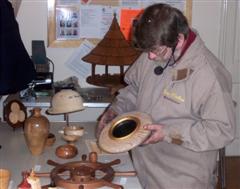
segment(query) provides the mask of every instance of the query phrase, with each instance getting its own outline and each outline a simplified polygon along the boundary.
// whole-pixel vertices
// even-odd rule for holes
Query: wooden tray
[[[152,120],[150,116],[144,113],[138,112],[129,112],[116,117],[116,118],[109,123],[103,130],[100,135],[98,143],[101,149],[109,153],[119,153],[126,152],[139,145],[145,140],[147,139],[151,132],[148,130],[143,129],[143,126],[147,124],[151,124]]]

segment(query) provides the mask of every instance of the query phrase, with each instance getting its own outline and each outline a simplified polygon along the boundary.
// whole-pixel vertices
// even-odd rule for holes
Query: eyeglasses
[[[155,54],[157,56],[162,56],[166,54],[168,49],[168,47],[166,46],[158,46],[154,48],[153,49],[148,51],[149,52]]]

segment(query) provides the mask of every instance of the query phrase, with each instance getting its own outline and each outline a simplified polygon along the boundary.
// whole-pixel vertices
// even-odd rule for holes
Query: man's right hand
[[[106,125],[114,119],[117,115],[117,113],[113,111],[113,110],[109,108],[110,109],[108,109],[104,112],[100,118],[100,120],[97,127],[96,132],[96,137],[99,138],[101,132]]]

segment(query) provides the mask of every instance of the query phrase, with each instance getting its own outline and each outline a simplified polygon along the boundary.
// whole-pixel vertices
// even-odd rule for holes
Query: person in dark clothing
[[[28,85],[31,81],[35,79],[36,73],[33,63],[25,48],[20,35],[18,24],[16,20],[14,15],[14,11],[11,3],[6,0],[0,0],[0,95],[5,95],[15,93],[28,87]]]

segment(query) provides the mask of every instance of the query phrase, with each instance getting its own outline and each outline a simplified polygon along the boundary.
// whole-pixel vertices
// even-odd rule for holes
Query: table
[[[89,154],[90,150],[86,145],[86,141],[90,139],[94,139],[94,131],[96,122],[70,123],[70,125],[79,125],[84,127],[85,131],[84,135],[75,143],[78,148],[78,155],[74,158],[68,160],[59,158],[55,154],[55,149],[59,146],[65,143],[58,131],[63,129],[66,124],[58,122],[60,123],[51,123],[50,132],[55,134],[56,138],[56,141],[53,146],[45,148],[44,153],[38,156],[33,156],[28,149],[25,140],[23,131],[22,127],[14,131],[13,132],[12,128],[5,123],[0,123],[0,144],[3,146],[0,150],[0,167],[10,169],[12,175],[9,187],[9,189],[16,189],[18,184],[20,183],[22,179],[21,172],[25,170],[30,171],[28,170],[33,169],[37,172],[50,172],[53,167],[45,163],[50,159],[59,163],[63,163],[81,160],[81,156],[84,154]],[[133,171],[134,169],[130,157],[128,153],[122,153],[120,154],[106,154],[98,156],[98,161],[104,163],[110,162],[116,159],[120,159],[121,163],[112,167],[116,171]],[[138,179],[135,175],[131,177],[115,177],[113,181],[114,183],[122,185],[126,189],[142,189]],[[49,178],[41,178],[41,185],[49,184],[50,180]],[[104,188],[110,188],[108,187],[101,187]]]
[[[84,107],[93,108],[106,108],[112,101],[114,97],[115,96],[111,95],[109,90],[105,88],[98,88],[90,87],[88,88],[81,88],[81,91],[79,91],[80,94],[83,99],[83,105]],[[22,99],[21,98],[22,103],[27,107],[37,107],[48,108],[50,105],[51,96],[40,96],[36,98]]]

